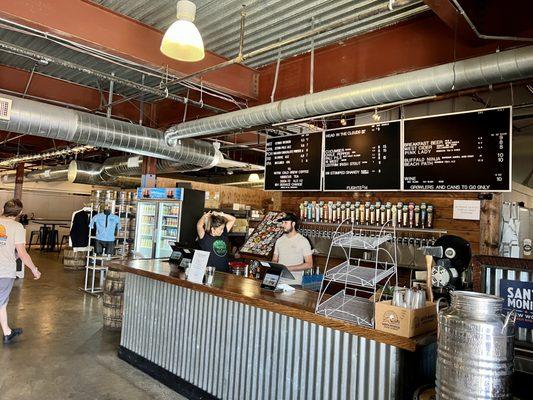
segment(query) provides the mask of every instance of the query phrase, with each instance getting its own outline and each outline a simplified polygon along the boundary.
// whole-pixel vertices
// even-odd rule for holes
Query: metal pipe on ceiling
[[[365,10],[334,22],[311,30],[284,40],[281,40],[277,43],[265,46],[245,54],[240,54],[233,58],[223,62],[203,69],[188,75],[167,82],[167,88],[180,83],[232,65],[241,63],[245,61],[281,47],[295,43],[342,26],[349,23],[383,13],[388,10],[388,6],[385,2],[383,5],[369,10]],[[417,2],[417,0],[409,0],[401,7],[405,7]],[[140,95],[127,96],[128,101],[134,99]],[[118,100],[112,104],[118,104],[124,100]]]
[[[192,100],[169,92],[167,88],[163,90],[144,85],[118,77],[114,75],[99,71],[68,61],[60,59],[10,43],[0,40],[0,49],[6,49],[19,55],[30,57],[58,65],[109,81],[135,89],[141,92],[152,94],[162,98],[168,98],[185,104],[189,102],[197,107],[206,109],[216,113],[226,112],[225,110]],[[112,104],[111,102],[108,107]]]
[[[155,129],[103,117],[8,95],[3,95],[0,99],[5,98],[12,101],[10,115],[8,120],[0,120],[0,130],[22,134],[28,134],[53,139],[88,145],[169,160],[176,163],[188,164],[203,168],[213,167],[223,159],[222,153],[211,143],[193,140],[180,141],[177,147],[172,148],[166,145],[161,131]]]
[[[205,74],[211,72],[236,64],[238,64],[263,54],[286,46],[344,26],[350,23],[384,13],[389,11],[388,3],[384,2],[382,5],[366,10],[361,11],[327,24],[314,28],[310,30],[279,41],[244,54],[240,54],[233,58],[223,62],[203,69],[180,78],[169,81],[166,86],[174,85],[183,81],[192,79]],[[414,3],[418,0],[407,0],[402,6],[403,7]]]
[[[316,93],[296,97],[215,116],[177,124],[167,129],[165,136],[167,143],[172,146],[179,140],[186,138],[195,138],[230,132],[328,113],[377,105],[471,88],[529,78],[533,76],[533,45],[500,52],[479,57],[391,76]]]
[[[139,73],[144,76],[145,74],[162,80],[169,77],[168,71],[164,74],[161,73],[160,68],[156,68],[148,65],[143,64],[96,49],[81,44],[52,34],[48,32],[41,31],[0,17],[0,28],[6,29],[27,35],[47,40],[71,50],[77,51],[99,59],[109,63],[115,64],[121,68],[126,68]],[[134,99],[139,95],[134,95],[114,101],[110,104],[104,106],[112,106]],[[8,50],[4,50],[5,52],[26,57],[39,63],[44,65],[48,65],[48,62],[12,52]],[[215,92],[219,92],[215,87],[204,87],[204,91],[209,91],[212,96]],[[235,103],[230,95],[225,95],[228,96],[224,100]],[[170,76],[176,78],[175,74]],[[194,82],[186,82],[190,84]]]
[[[488,40],[495,40],[516,41],[529,42],[533,42],[533,37],[502,36],[504,35],[488,35],[480,33],[475,25],[461,5],[458,0],[451,0],[456,9],[459,14],[463,16],[464,19],[478,38]]]
[[[76,155],[88,151],[94,150],[95,148],[91,146],[78,146],[74,147],[69,147],[61,149],[47,151],[47,150],[42,151],[36,154],[28,154],[17,156],[0,161],[0,167],[10,166],[11,167],[19,163],[24,162],[32,162],[55,158],[65,157],[72,154]]]
[[[246,13],[245,10],[246,6],[242,4],[242,7],[240,15],[240,27],[239,46],[238,57],[242,57],[243,53],[244,45],[245,22]]]

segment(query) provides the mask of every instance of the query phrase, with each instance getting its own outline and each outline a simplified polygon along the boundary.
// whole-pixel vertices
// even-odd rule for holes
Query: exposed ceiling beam
[[[50,100],[52,104],[60,105],[56,102],[72,104],[89,112],[99,107],[100,103],[100,95],[98,90],[63,80],[42,75],[36,72],[33,77],[27,92],[28,97],[36,96],[35,100],[44,99]],[[29,72],[16,68],[0,65],[0,89],[21,93],[23,92],[28,81]],[[112,108],[113,115],[119,117],[137,122],[139,118],[138,104],[123,103]],[[150,106],[149,104],[145,104],[145,117]]]
[[[488,40],[524,42],[533,42],[533,35],[531,20],[531,0],[514,0],[505,4],[500,0],[423,0],[450,28],[459,38],[473,45],[481,45]]]
[[[338,87],[447,63],[454,61],[454,48],[457,61],[492,53],[498,48],[502,50],[516,45],[510,41],[503,44],[492,41],[484,41],[483,46],[475,46],[463,41],[454,42],[453,32],[435,15],[423,15],[417,18],[383,29],[349,39],[339,45],[332,45],[319,49],[315,52],[314,91],[317,92]],[[309,93],[310,55],[307,53],[282,61],[280,65],[275,100],[280,100]],[[270,65],[261,69],[260,91],[258,104],[269,103],[276,72],[276,65]]]
[[[179,76],[188,75],[202,69],[223,62],[224,58],[207,51],[204,60],[194,63],[178,62],[163,55],[159,50],[163,34],[159,31],[132,19],[85,0],[18,0],[5,3],[0,10],[0,18],[47,32],[56,36],[95,48],[126,59],[157,68],[168,67],[170,72]],[[203,84],[243,98],[253,99],[257,97],[257,72],[243,65],[234,65],[225,69],[212,72],[203,77]]]
[[[452,31],[457,33],[457,38],[470,44],[476,46],[483,44],[483,40],[478,37],[468,24],[464,17],[457,11],[451,0],[423,0],[425,4],[429,6],[432,10]]]

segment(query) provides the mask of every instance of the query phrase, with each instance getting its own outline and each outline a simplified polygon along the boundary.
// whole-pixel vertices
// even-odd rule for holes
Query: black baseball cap
[[[297,223],[298,221],[298,217],[292,213],[287,213],[285,217],[278,219],[277,222],[280,222],[289,221]]]

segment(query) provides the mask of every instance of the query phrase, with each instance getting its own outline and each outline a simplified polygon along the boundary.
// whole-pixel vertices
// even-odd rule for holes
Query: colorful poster
[[[503,309],[504,313],[510,312],[512,310],[516,310],[516,326],[524,328],[533,329],[533,282],[527,281],[521,281],[500,279],[500,295],[504,300]]]

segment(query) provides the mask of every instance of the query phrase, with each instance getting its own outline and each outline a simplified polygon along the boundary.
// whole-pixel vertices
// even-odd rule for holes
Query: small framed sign
[[[454,200],[453,205],[453,219],[472,220],[480,220],[481,203],[480,200]]]

